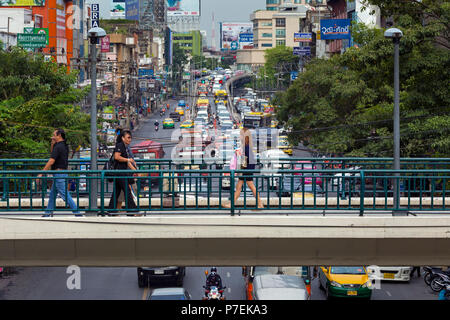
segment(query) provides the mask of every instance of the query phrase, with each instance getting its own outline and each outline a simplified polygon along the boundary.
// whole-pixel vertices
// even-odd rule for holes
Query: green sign
[[[33,28],[33,33],[36,34],[44,34],[46,37],[46,46],[50,45],[49,44],[49,29],[47,28]]]
[[[31,34],[19,33],[17,36],[18,45],[24,48],[36,48],[45,47],[47,42],[47,38],[45,34]]]

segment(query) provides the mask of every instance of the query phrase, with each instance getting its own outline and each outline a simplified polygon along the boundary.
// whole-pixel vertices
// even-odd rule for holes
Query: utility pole
[[[91,155],[90,166],[91,170],[97,170],[97,98],[96,81],[97,75],[96,71],[97,65],[97,49],[96,47],[98,39],[102,38],[106,36],[106,32],[101,28],[97,27],[95,28],[91,28],[88,33],[90,38],[91,48],[90,56],[91,68],[91,120],[90,124],[91,134]],[[98,181],[94,177],[91,181],[90,196],[90,208],[95,211],[97,208],[97,191]]]

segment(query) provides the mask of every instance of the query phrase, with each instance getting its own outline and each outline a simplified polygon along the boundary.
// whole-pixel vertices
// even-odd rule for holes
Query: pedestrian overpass
[[[61,217],[45,218],[20,216],[0,217],[0,266],[67,266],[71,265],[105,267],[112,266],[157,266],[172,265],[195,266],[215,265],[228,266],[259,265],[450,265],[450,216],[437,214],[399,217],[381,214],[362,217],[350,214],[330,215],[286,215],[251,212],[234,216],[219,214],[168,214],[143,217]]]
[[[308,159],[316,166],[312,170],[301,168],[281,168],[275,172],[254,170],[252,176],[265,208],[257,212],[255,199],[249,190],[244,189],[239,200],[234,201],[235,184],[241,172],[214,168],[205,164],[179,164],[170,160],[138,160],[140,176],[136,177],[137,208],[131,211],[126,201],[123,210],[130,212],[120,214],[119,210],[107,210],[109,201],[116,201],[113,179],[123,179],[123,176],[107,176],[103,170],[81,170],[82,161],[71,161],[74,170],[67,171],[67,187],[85,217],[75,217],[60,198],[56,202],[56,209],[52,217],[41,217],[48,203],[48,188],[53,178],[45,177],[39,185],[37,176],[44,160],[2,160],[0,175],[0,266],[153,266],[176,265],[194,266],[217,265],[227,266],[260,265],[450,265],[450,230],[449,159],[402,159],[402,170],[395,172],[389,169],[392,159],[347,159]],[[95,179],[97,187],[97,203],[90,201],[91,185]],[[393,195],[398,195],[399,203],[394,207]],[[96,216],[107,212],[121,216]],[[396,191],[392,187],[394,178],[398,180]],[[229,189],[224,188],[224,180],[228,180]],[[230,202],[231,209],[223,205]]]

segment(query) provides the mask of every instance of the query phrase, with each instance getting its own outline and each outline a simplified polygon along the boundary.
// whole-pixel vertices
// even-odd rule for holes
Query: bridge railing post
[[[231,209],[231,216],[234,216],[235,210],[234,193],[235,195],[235,171],[233,170],[231,170],[230,177],[230,191]]]
[[[105,184],[105,172],[106,171],[102,170],[101,175],[101,182],[100,180],[101,185],[100,188],[101,188],[100,192],[101,202],[101,206],[100,211],[101,209],[101,214],[102,216],[106,213],[104,211],[105,207],[104,203],[105,201],[105,188],[104,190]]]
[[[364,215],[364,211],[365,189],[365,174],[364,170],[361,170],[360,173],[361,184],[360,187],[360,212],[359,216],[363,216]],[[351,195],[350,196],[351,198]]]

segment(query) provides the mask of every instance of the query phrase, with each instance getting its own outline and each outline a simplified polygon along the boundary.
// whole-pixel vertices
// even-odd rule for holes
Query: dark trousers
[[[420,267],[418,266],[413,266],[412,270],[411,271],[411,275],[410,273],[411,277],[412,277],[415,271],[417,271],[417,276],[420,277]]]
[[[126,203],[126,208],[129,209],[136,209],[137,207],[134,201],[131,190],[130,191],[129,182],[130,180],[127,178],[118,178],[116,179],[115,180],[115,185],[108,207],[108,209],[115,209],[117,206],[117,200],[121,192],[124,192],[125,197],[123,198],[127,199],[125,203]]]

